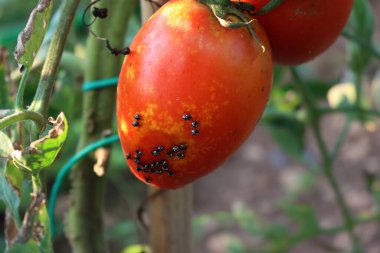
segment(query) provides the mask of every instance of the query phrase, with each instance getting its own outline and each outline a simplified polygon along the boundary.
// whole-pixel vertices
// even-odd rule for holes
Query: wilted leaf
[[[5,176],[8,182],[12,187],[13,189],[18,195],[19,197],[21,194],[21,192],[23,181],[24,176],[22,170],[21,170],[14,164],[13,160],[8,160],[8,162],[4,172],[4,176]]]
[[[14,150],[12,142],[10,139],[4,132],[0,131],[0,158],[3,157],[3,158],[10,157],[12,154]]]
[[[53,123],[53,128],[49,131],[47,135],[42,138],[31,143],[29,147],[23,152],[23,156],[26,162],[26,165],[32,170],[40,170],[44,168],[49,167],[54,161],[65,141],[67,136],[68,130],[68,126],[67,119],[62,112]]]
[[[7,108],[9,105],[9,90],[7,82],[7,76],[9,73],[8,56],[8,52],[6,48],[0,46],[0,108]]]
[[[31,249],[35,250],[34,245],[36,245],[39,253],[51,253],[53,252],[50,234],[50,225],[49,218],[46,206],[46,199],[45,194],[39,191],[34,193],[32,201],[26,213],[25,214],[22,226],[19,230],[18,234],[10,250],[16,247],[22,247],[16,245],[23,244],[28,244],[33,246]],[[15,250],[16,251],[8,251],[11,252],[19,252]],[[33,253],[35,251],[30,251]]]
[[[31,67],[44,38],[48,25],[50,18],[52,7],[52,0],[40,0],[37,6],[33,10],[30,15],[29,19],[26,26],[23,31],[19,34],[15,53],[15,57],[19,64],[20,70],[22,66]]]

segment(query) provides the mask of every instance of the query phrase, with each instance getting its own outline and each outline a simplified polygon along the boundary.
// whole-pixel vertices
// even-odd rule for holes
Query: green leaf
[[[151,253],[151,250],[149,246],[145,245],[132,245],[128,246],[124,249],[123,249],[122,253],[143,253],[141,252],[147,253]]]
[[[297,159],[302,160],[305,154],[305,141],[304,137],[305,131],[305,127],[304,123],[295,117],[291,115],[285,114],[269,114],[265,114],[261,121],[264,126],[271,136],[274,139],[284,152],[288,154]]]
[[[54,124],[52,129],[48,133],[47,135],[42,138],[31,143],[29,147],[23,152],[23,156],[26,162],[27,167],[34,171],[43,169],[49,167],[54,161],[59,152],[63,145],[66,139],[68,131],[68,125],[67,120],[64,114],[60,113],[56,120],[51,122]]]
[[[0,199],[4,202],[6,206],[10,211],[15,221],[17,226],[20,226],[20,217],[18,211],[19,206],[20,204],[20,200],[18,195],[17,194],[10,185],[2,172],[0,176]]]
[[[14,150],[12,142],[10,139],[4,132],[0,131],[0,158],[3,157],[3,158],[10,157],[12,154]]]
[[[37,242],[31,240],[25,243],[17,243],[13,245],[8,249],[4,252],[7,253],[41,253],[37,244]]]
[[[301,204],[291,203],[286,203],[282,205],[282,208],[289,217],[290,218],[301,225],[298,234],[301,234],[303,236],[307,235],[311,235],[319,231],[319,224],[314,210],[310,206]]]
[[[354,4],[354,8],[349,21],[347,31],[355,38],[365,44],[369,46],[373,45],[372,41],[372,37],[374,33],[375,27],[375,22],[372,10],[368,0],[355,0]],[[361,46],[360,46],[354,42],[350,42],[349,45],[350,60],[350,64],[351,68],[356,74],[361,75],[364,69],[369,62],[372,56],[370,52]]]
[[[52,7],[52,0],[40,0],[37,6],[33,10],[30,15],[29,19],[26,26],[23,31],[19,34],[15,53],[15,57],[19,64],[20,70],[24,66],[30,69],[33,63],[35,57],[42,43],[49,23]]]

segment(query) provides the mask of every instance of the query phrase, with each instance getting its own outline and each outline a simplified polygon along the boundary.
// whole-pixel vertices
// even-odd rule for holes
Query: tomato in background
[[[145,23],[134,39],[130,47],[131,53],[126,56],[120,75],[117,93],[117,110],[118,130],[124,152],[131,171],[141,180],[153,186],[163,188],[178,188],[209,173],[215,169],[244,142],[259,120],[267,102],[272,83],[273,65],[268,41],[263,30],[256,21],[252,25],[266,49],[264,53],[261,47],[252,37],[247,28],[229,29],[221,26],[208,7],[195,0],[174,0],[163,6]]]
[[[270,41],[274,62],[279,64],[290,65],[295,65],[304,63],[311,60],[323,52],[334,43],[343,29],[349,17],[353,4],[353,0],[286,0],[277,7],[268,13],[264,15],[256,17],[266,32]],[[258,0],[247,0],[255,6]]]
[[[269,0],[233,0],[231,1],[238,2],[246,2],[250,3],[255,7],[255,11],[253,12],[256,12],[260,10],[269,2],[271,1]]]

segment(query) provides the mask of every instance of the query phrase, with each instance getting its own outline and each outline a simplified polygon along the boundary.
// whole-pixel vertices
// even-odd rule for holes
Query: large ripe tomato
[[[130,47],[131,53],[126,56],[120,75],[117,93],[117,109],[118,129],[123,149],[127,158],[127,163],[134,174],[141,180],[151,185],[162,188],[177,188],[211,172],[239,147],[256,125],[265,107],[271,87],[273,68],[270,50],[266,36],[256,21],[253,26],[266,49],[265,53],[252,37],[247,28],[230,29],[222,27],[207,6],[195,0],[174,0],[165,5],[145,23],[134,39]]]
[[[314,58],[326,50],[337,38],[344,27],[349,17],[353,4],[353,0],[286,0],[272,11],[262,16],[258,16],[257,19],[264,28],[271,43],[273,58],[276,63],[287,65],[297,65],[308,61]],[[247,0],[254,5],[259,0]]]

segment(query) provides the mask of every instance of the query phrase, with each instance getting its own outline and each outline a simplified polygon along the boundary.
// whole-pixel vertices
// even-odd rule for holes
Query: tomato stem
[[[244,27],[246,27],[250,33],[252,37],[261,48],[263,52],[267,51],[251,25],[252,22],[256,22],[255,19],[248,20],[242,12],[242,11],[237,8],[231,1],[227,0],[200,0],[201,3],[206,5],[210,8],[220,24],[224,27],[234,29]],[[241,21],[232,21],[228,18],[231,16],[237,17]]]
[[[279,6],[284,0],[272,0],[268,2],[262,9],[257,12],[254,13],[255,16],[263,15],[271,11]]]

